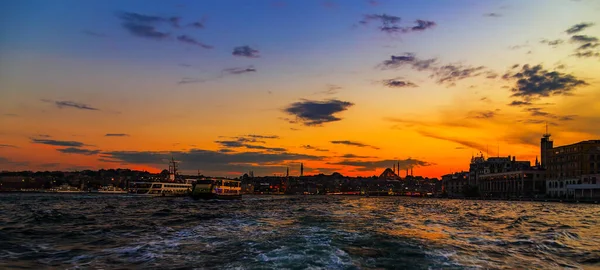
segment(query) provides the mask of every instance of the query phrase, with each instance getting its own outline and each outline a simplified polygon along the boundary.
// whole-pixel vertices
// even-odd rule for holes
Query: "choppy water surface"
[[[181,268],[222,269],[289,268],[360,269],[383,268],[421,269],[434,268],[488,268],[495,269],[534,268],[538,269],[571,268],[600,269],[600,205],[522,202],[472,201],[394,197],[369,198],[326,196],[247,196],[241,201],[194,201],[188,198],[145,198],[113,195],[31,194],[0,194],[0,268],[157,268],[166,269]]]

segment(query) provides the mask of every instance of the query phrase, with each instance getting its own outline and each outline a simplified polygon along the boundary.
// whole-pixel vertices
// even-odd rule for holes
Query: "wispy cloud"
[[[404,79],[400,77],[397,78],[385,80],[382,81],[383,85],[384,85],[391,88],[400,88],[419,87],[414,83],[406,80],[402,80]]]
[[[310,150],[318,151],[322,152],[326,152],[330,151],[328,149],[320,148],[309,145],[303,145],[302,148]]]
[[[108,133],[104,135],[107,137],[126,137],[130,136],[129,134],[121,133]]]
[[[74,147],[80,147],[85,146],[85,144],[81,142],[75,141],[67,141],[57,140],[45,139],[31,138],[32,143],[49,145],[54,146]]]
[[[85,104],[72,101],[55,101],[44,99],[40,100],[43,102],[50,103],[54,103],[56,107],[60,109],[67,108],[73,108],[82,110],[86,110],[99,111],[100,109],[92,107],[92,106]]]
[[[497,115],[497,111],[493,111],[488,110],[484,111],[470,111],[468,114],[468,118],[481,119],[489,119],[493,118]]]
[[[91,155],[96,155],[100,153],[100,151],[98,150],[92,150],[79,148],[73,147],[67,147],[69,148],[57,149],[57,151],[67,154],[72,154]]]
[[[334,141],[329,141],[333,144],[339,144],[358,147],[363,147],[372,148],[378,150],[381,148],[374,146],[366,144],[360,142],[345,140],[336,140]]]
[[[436,133],[432,133],[424,131],[419,131],[419,133],[423,136],[447,141],[456,143],[466,147],[478,150],[489,154],[488,151],[487,146],[485,146],[479,143],[462,139],[460,138],[456,138],[444,136]]]
[[[0,148],[18,148],[17,146],[8,144],[0,144]]]
[[[254,72],[258,71],[252,66],[247,66],[249,67],[241,67],[227,68],[222,70],[222,73],[231,74],[235,75],[253,72]]]
[[[502,17],[502,15],[498,13],[493,13],[494,12],[490,13],[486,13],[482,16],[489,17]]]
[[[338,165],[358,167],[358,171],[373,171],[377,169],[386,168],[392,167],[394,165],[399,164],[401,169],[408,169],[412,168],[430,166],[434,164],[429,162],[415,159],[409,158],[402,160],[395,160],[389,159],[385,160],[369,161],[345,160],[340,162],[330,163],[328,164],[334,165]]]
[[[254,49],[249,46],[245,45],[246,46],[241,46],[235,47],[232,53],[232,55],[236,56],[252,58],[258,58],[260,57],[259,53],[261,53],[256,49]]]
[[[587,28],[594,26],[594,23],[586,22],[582,23],[581,23],[574,25],[565,31],[568,34],[574,34],[582,31]]]
[[[321,101],[304,100],[290,104],[289,106],[284,109],[284,112],[293,116],[299,121],[308,126],[318,126],[330,122],[343,120],[335,115],[348,109],[355,104],[350,102],[334,99]]]
[[[205,49],[212,49],[213,47],[213,46],[205,44],[187,35],[179,35],[177,38],[178,41],[189,44],[193,45],[198,46]]]
[[[400,17],[386,14],[369,14],[363,16],[363,19],[358,22],[362,25],[366,25],[374,21],[380,23],[379,30],[386,33],[390,34],[401,33],[407,33],[412,32],[423,31],[427,29],[433,28],[437,24],[435,22],[426,20],[418,19],[413,22],[413,26],[400,26],[401,19]]]

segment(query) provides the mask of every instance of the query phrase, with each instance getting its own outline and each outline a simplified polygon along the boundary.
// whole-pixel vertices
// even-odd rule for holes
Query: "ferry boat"
[[[192,184],[192,190],[191,194],[192,198],[197,199],[241,199],[242,196],[241,191],[241,181],[237,180],[229,179],[200,179]]]
[[[192,188],[192,184],[179,183],[165,182],[151,181],[153,182],[131,182],[129,188],[129,193],[131,194],[152,196],[159,197],[163,197],[170,196],[168,197],[179,196],[189,196]]]
[[[178,183],[177,174],[177,165],[176,161],[172,158],[169,165],[169,179],[167,179],[167,182],[155,181],[131,182],[127,191],[131,194],[150,196],[159,197],[170,197],[189,196],[192,189],[192,184],[188,183]]]

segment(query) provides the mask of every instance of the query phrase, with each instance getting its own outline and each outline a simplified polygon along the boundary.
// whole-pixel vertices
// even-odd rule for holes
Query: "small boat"
[[[241,181],[237,180],[229,179],[201,179],[192,184],[192,188],[191,197],[195,199],[241,199],[242,196],[241,191]]]
[[[129,188],[129,194],[152,196],[157,197],[172,197],[189,196],[192,186],[191,184],[180,183],[164,182],[131,182]]]

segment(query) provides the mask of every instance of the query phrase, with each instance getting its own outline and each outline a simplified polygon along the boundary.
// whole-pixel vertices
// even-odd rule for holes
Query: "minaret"
[[[303,176],[303,171],[304,167],[303,169],[303,163],[301,163],[300,172],[300,176]]]
[[[548,162],[547,158],[547,152],[553,148],[553,140],[552,142],[550,138],[551,134],[548,131],[548,125],[546,122],[546,131],[545,133],[541,139],[540,147],[541,155],[541,162],[540,166],[542,169],[546,169],[547,163]]]
[[[413,173],[413,169],[411,166],[410,171],[410,175],[413,176],[414,176]]]
[[[289,167],[287,167],[286,170],[286,177],[289,177]]]

